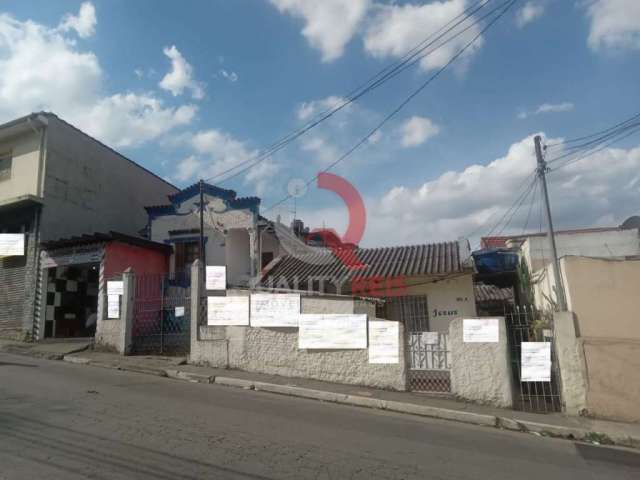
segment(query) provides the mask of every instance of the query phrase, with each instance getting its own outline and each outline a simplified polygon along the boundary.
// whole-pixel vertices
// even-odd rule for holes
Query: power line
[[[539,183],[535,182],[534,190],[525,223],[522,232],[523,236],[526,232],[534,205],[535,205],[538,194],[539,187]]]
[[[571,139],[565,140],[564,141],[546,145],[546,147],[551,148],[557,147],[571,143],[582,141],[600,135],[604,134],[633,121],[633,120],[640,119],[640,112],[630,117],[625,120],[614,125],[606,129],[583,136]]]
[[[387,67],[379,72],[361,86],[352,91],[347,97],[345,101],[332,108],[320,113],[306,124],[277,141],[261,153],[247,159],[205,180],[209,181],[221,177],[247,164],[247,166],[220,181],[222,183],[230,180],[242,174],[273,155],[304,134],[360,98],[414,65],[499,10],[506,5],[519,0],[506,0],[502,3],[454,35],[448,38],[428,52],[419,55],[469,19],[493,0],[481,0],[461,13],[438,30],[430,35],[401,58],[401,60]],[[446,30],[431,41],[428,40],[446,28]],[[454,26],[446,27],[455,22]],[[457,19],[464,16],[461,21]]]
[[[608,142],[598,148],[594,149],[583,155],[576,158],[570,160],[552,169],[551,172],[553,172],[566,167],[572,164],[582,160],[591,156],[605,149],[611,145],[631,136],[639,132],[640,130],[640,124],[638,127],[630,131],[624,135],[615,138]]]
[[[462,48],[442,67],[438,70],[415,90],[390,113],[359,141],[342,155],[328,166],[321,173],[327,172],[339,163],[347,158],[374,135],[378,130],[398,113],[414,98],[420,93],[433,81],[437,78],[454,62],[490,28],[503,16],[509,11],[509,9],[519,0],[510,0],[505,8]],[[264,211],[265,213],[288,200],[292,196],[289,194],[281,200],[272,205]],[[305,183],[307,187],[316,180],[319,174],[317,174]]]

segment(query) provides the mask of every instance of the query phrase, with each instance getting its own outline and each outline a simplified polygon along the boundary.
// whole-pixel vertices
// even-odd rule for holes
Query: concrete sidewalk
[[[26,344],[16,346],[16,342],[0,342],[0,351],[23,354],[52,359],[62,359],[68,362],[153,375],[194,382],[215,384],[350,405],[377,409],[518,431],[545,436],[550,436],[601,444],[612,444],[636,448],[640,448],[640,425],[566,416],[558,413],[550,414],[535,414],[472,404],[449,398],[417,393],[388,391],[365,387],[223,369],[188,365],[185,358],[150,356],[127,356],[90,350],[81,342]]]
[[[65,355],[84,351],[93,346],[93,338],[79,338],[77,339],[50,340],[34,343],[20,342],[12,340],[0,339],[0,352],[26,355],[38,358],[53,360],[62,360]]]

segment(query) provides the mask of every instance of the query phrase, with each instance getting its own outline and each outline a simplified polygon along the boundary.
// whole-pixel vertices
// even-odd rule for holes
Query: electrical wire
[[[473,14],[486,7],[492,0],[481,0],[465,10],[438,30],[430,35],[412,49],[397,62],[387,67],[379,72],[361,86],[352,91],[343,102],[319,114],[306,124],[277,141],[261,153],[244,160],[233,166],[204,180],[209,181],[220,178],[237,169],[246,165],[246,167],[219,181],[218,183],[226,182],[242,174],[259,164],[344,108],[419,62],[462,34],[498,11],[505,6],[519,0],[506,0],[466,27],[425,53],[422,53],[441,39],[471,18]],[[443,30],[444,32],[432,39],[432,37]],[[464,16],[461,20],[457,19]]]
[[[391,112],[359,141],[342,155],[328,166],[321,173],[328,171],[347,158],[361,146],[365,143],[385,124],[397,114],[414,98],[419,94],[433,81],[437,78],[454,62],[490,28],[511,9],[518,0],[510,0],[502,11],[494,18],[460,50],[443,66],[439,69],[416,89]],[[285,202],[293,196],[289,194],[281,200],[273,204],[264,211],[265,213]],[[305,183],[307,187],[319,177],[318,173]]]
[[[640,118],[640,113],[631,116],[625,120],[614,125],[606,129],[583,136],[571,139],[565,140],[564,141],[546,145],[547,148],[552,148],[589,139],[599,135],[605,134],[615,129],[633,121]]]

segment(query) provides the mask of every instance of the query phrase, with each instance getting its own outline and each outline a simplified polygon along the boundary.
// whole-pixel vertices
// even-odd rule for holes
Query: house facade
[[[0,337],[42,337],[40,311],[42,291],[41,243],[69,237],[95,233],[115,231],[134,236],[147,222],[144,206],[159,202],[177,190],[174,186],[51,113],[34,113],[0,126],[0,233],[24,234],[25,254],[0,258]]]
[[[232,286],[248,286],[253,278],[257,276],[260,270],[281,253],[281,248],[272,223],[259,215],[260,199],[256,197],[238,197],[235,191],[203,183],[202,192],[204,207],[202,212],[204,247],[204,260],[206,265],[227,266],[227,282]],[[148,215],[146,237],[152,241],[173,246],[174,252],[170,260],[170,272],[187,272],[195,259],[199,257],[200,233],[200,184],[195,184],[166,197],[167,203],[145,207]]]

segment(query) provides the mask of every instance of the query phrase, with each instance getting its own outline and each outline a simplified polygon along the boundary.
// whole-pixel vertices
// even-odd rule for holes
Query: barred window
[[[11,178],[12,156],[8,153],[4,154],[0,153],[0,181],[5,180]]]

